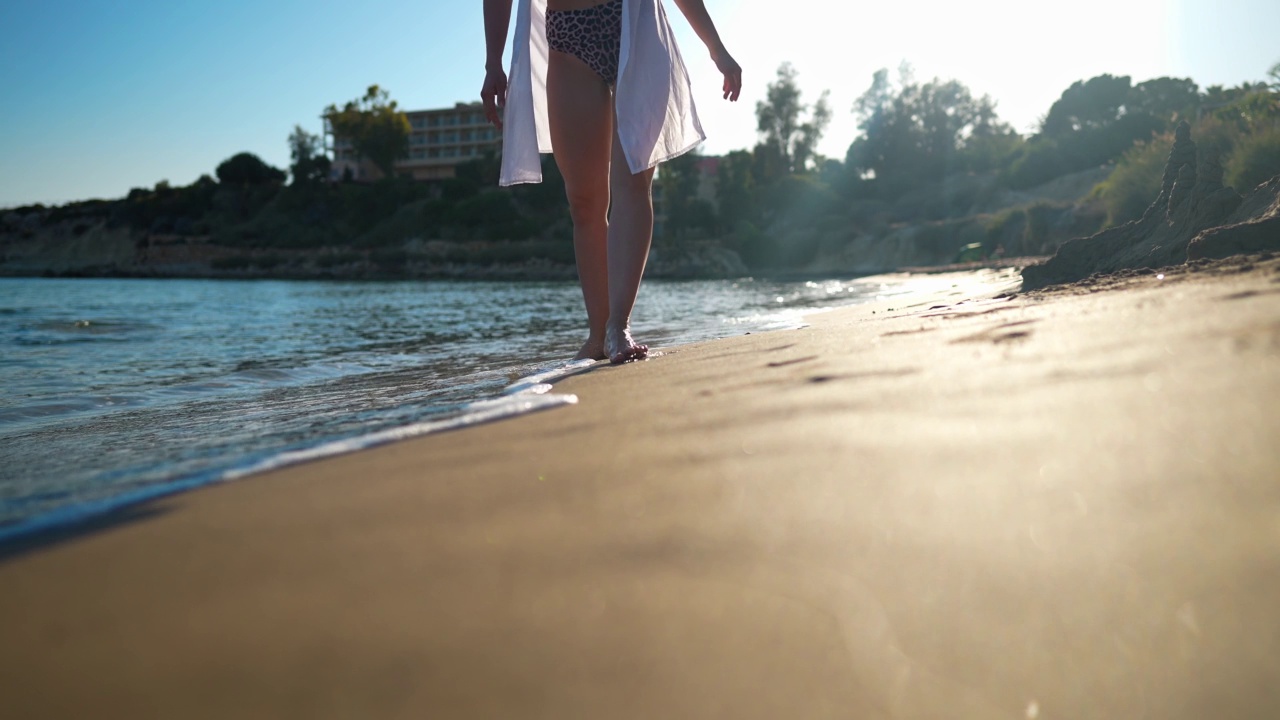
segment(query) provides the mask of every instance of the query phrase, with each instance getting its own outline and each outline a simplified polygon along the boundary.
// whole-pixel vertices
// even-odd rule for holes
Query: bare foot
[[[620,329],[611,327],[606,329],[604,347],[606,353],[612,364],[619,364],[644,359],[648,353],[648,346],[636,343],[633,339],[627,326]]]
[[[601,360],[608,358],[604,350],[604,342],[596,338],[589,338],[582,346],[573,359],[578,360],[586,359]]]

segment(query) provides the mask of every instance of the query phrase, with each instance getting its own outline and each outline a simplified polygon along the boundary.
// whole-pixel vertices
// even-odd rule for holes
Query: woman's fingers
[[[485,117],[490,124],[497,126],[499,123],[495,99],[487,93],[482,95]]]
[[[725,75],[724,90],[724,98],[736,103],[740,95],[741,87],[741,71],[739,70]]]
[[[505,104],[506,84],[505,72],[488,72],[481,93],[486,119],[496,127],[501,128],[502,124],[501,108]]]
[[[742,84],[740,67],[735,63],[731,63],[730,67],[724,69],[723,97],[735,103],[739,98]]]
[[[732,101],[737,101],[740,95],[741,87],[741,68],[735,60],[722,48],[717,51],[713,51],[712,58],[724,77],[722,88],[723,98]]]

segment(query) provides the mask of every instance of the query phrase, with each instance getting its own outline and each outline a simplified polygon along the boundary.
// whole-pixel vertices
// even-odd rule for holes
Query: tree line
[[[783,63],[756,107],[758,143],[717,159],[713,204],[700,195],[700,157],[691,153],[663,164],[659,176],[666,221],[658,243],[705,238],[736,250],[752,268],[799,267],[814,256],[825,237],[844,239],[855,233],[880,234],[900,223],[939,223],[981,210],[984,194],[1021,191],[1085,169],[1115,166],[1115,171],[1094,192],[1093,201],[1103,205],[1108,223],[1134,218],[1152,199],[1173,126],[1182,119],[1195,120],[1198,142],[1219,149],[1230,182],[1243,189],[1280,172],[1280,64],[1270,70],[1270,82],[1200,88],[1189,79],[1158,78],[1135,84],[1126,76],[1101,75],[1073,83],[1051,105],[1034,132],[1021,136],[999,117],[995,102],[954,79],[918,79],[909,66],[878,71],[850,109],[859,127],[843,158],[824,157],[817,149],[833,114],[827,91],[806,102],[796,69]],[[544,184],[498,189],[498,158],[482,157],[458,165],[456,178],[422,184],[395,177],[394,164],[408,151],[409,121],[385,88],[374,85],[359,98],[324,109],[331,129],[383,172],[378,183],[330,182],[332,163],[321,137],[297,125],[288,137],[290,167],[276,169],[249,152],[236,154],[188,187],[139,188],[110,210],[112,220],[151,231],[210,236],[215,243],[253,247],[398,247],[411,238],[464,242],[491,240],[534,241],[543,257],[572,261],[564,189],[553,161],[544,161]],[[993,237],[1007,225],[1008,212],[987,220]],[[1027,207],[1028,226],[1045,222],[1043,212]]]
[[[994,100],[976,95],[958,79],[918,79],[907,64],[894,73],[882,68],[852,106],[859,131],[842,158],[825,158],[814,151],[832,114],[825,91],[813,104],[805,103],[795,69],[784,63],[756,108],[759,140],[752,149],[732,152],[718,161],[714,205],[696,195],[698,159],[686,156],[664,164],[661,173],[669,234],[674,237],[722,237],[752,265],[801,264],[814,248],[777,247],[778,228],[810,225],[882,231],[895,223],[939,221],[972,213],[984,200],[973,193],[1020,192],[1090,168],[1117,167],[1116,181],[1097,187],[1092,198],[1104,204],[1108,222],[1131,220],[1156,196],[1146,190],[1157,179],[1176,124],[1183,119],[1194,122],[1196,135],[1217,149],[1227,167],[1227,180],[1246,190],[1280,172],[1280,62],[1269,71],[1269,82],[1201,88],[1190,79],[1164,77],[1133,84],[1131,77],[1105,74],[1073,83],[1054,101],[1033,132],[1022,136],[999,118]],[[985,182],[950,182],[959,178],[983,178]]]

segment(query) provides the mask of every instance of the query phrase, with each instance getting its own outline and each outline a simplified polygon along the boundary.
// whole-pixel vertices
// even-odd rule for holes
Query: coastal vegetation
[[[1050,254],[1064,241],[1139,218],[1158,193],[1175,126],[1186,120],[1202,149],[1211,148],[1221,160],[1225,181],[1242,192],[1280,173],[1280,66],[1272,69],[1269,82],[1201,88],[1189,79],[1158,78],[1135,84],[1126,76],[1103,75],[1074,82],[1047,110],[1035,132],[1021,135],[999,117],[995,101],[954,79],[918,79],[909,66],[878,71],[851,109],[859,124],[843,158],[824,157],[816,151],[833,113],[827,92],[808,103],[796,70],[784,63],[756,107],[758,143],[716,159],[688,154],[662,165],[655,191],[660,217],[653,269],[661,276],[710,276],[778,272],[864,272],[998,256]],[[375,85],[359,98],[324,110],[332,129],[381,170],[384,179],[369,184],[332,178],[323,139],[297,126],[287,138],[291,159],[288,170],[271,166],[250,152],[236,154],[190,185],[135,188],[124,198],[11,209],[0,220],[0,273],[115,274],[334,277],[572,277],[572,247],[563,184],[550,157],[545,160],[543,184],[497,188],[498,159],[488,155],[457,165],[455,178],[417,182],[395,176],[394,161],[406,152],[409,125],[388,91]]]
[[[335,105],[328,106],[325,110],[323,116],[333,129],[335,135],[349,140],[355,151],[367,158],[387,177],[393,176],[395,160],[406,154],[409,148],[410,125],[404,113],[399,110],[397,102],[391,99],[388,91],[372,84],[363,97],[346,103],[340,108]]]

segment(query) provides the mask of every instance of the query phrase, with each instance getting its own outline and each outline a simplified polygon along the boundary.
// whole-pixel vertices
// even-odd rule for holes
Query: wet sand
[[[312,463],[134,508],[74,532],[0,549],[0,695],[5,717],[730,718],[1264,718],[1280,709],[1280,263],[1268,260],[1155,276],[1140,272],[1051,293],[994,297],[1017,286],[1009,270],[955,274],[935,293],[815,315],[810,327],[677,348],[647,362],[595,368],[556,384],[581,398],[576,406]]]

